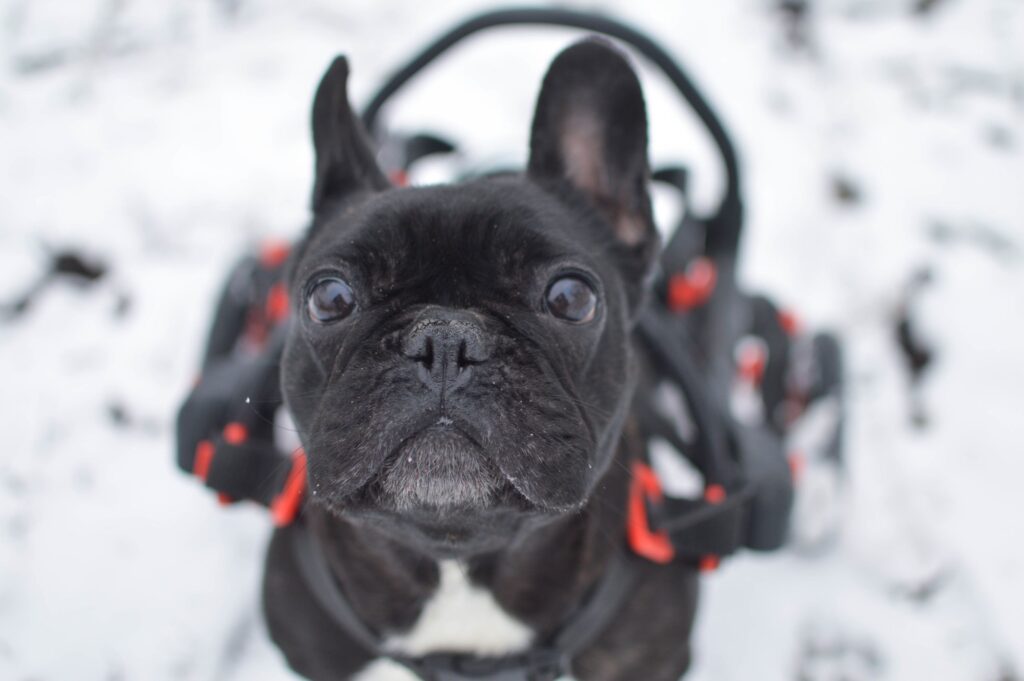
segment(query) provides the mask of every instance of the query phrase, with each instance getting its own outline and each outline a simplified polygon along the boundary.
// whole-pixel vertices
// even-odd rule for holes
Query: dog
[[[316,157],[312,223],[289,264],[288,289],[294,311],[281,364],[281,389],[308,458],[308,496],[302,530],[312,536],[334,584],[364,627],[379,636],[386,655],[368,648],[336,621],[303,574],[286,527],[276,531],[268,551],[263,591],[269,633],[295,672],[314,680],[415,678],[388,657],[445,653],[507,657],[551,638],[624,552],[630,465],[644,450],[631,410],[643,367],[633,337],[660,244],[650,211],[646,107],[638,79],[625,56],[608,42],[589,37],[558,54],[544,77],[533,120],[526,172],[483,177],[452,185],[396,188],[386,178],[347,97],[348,62],[339,56],[323,77],[313,102],[312,131]],[[568,662],[572,678],[584,681],[672,681],[683,675],[690,661],[689,638],[697,601],[697,570],[683,564],[635,561],[636,580],[608,624]]]

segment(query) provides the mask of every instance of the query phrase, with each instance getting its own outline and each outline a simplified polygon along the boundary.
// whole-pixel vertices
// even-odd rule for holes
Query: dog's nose
[[[465,385],[470,379],[472,366],[488,361],[491,353],[491,345],[477,317],[469,312],[441,308],[423,313],[413,322],[402,343],[401,351],[404,356],[416,362],[418,375],[425,385],[436,391],[452,391]]]

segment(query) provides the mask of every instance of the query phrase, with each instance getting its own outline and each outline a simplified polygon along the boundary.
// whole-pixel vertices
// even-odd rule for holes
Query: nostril
[[[429,369],[432,366],[434,358],[434,345],[432,336],[427,336],[419,354],[415,355],[413,359],[421,363]]]
[[[407,358],[415,362],[425,365],[429,368],[433,363],[435,351],[434,348],[434,340],[431,334],[421,329],[408,334],[404,340],[401,347],[401,354]]]
[[[487,346],[478,333],[471,333],[462,338],[459,345],[457,356],[457,365],[461,370],[470,366],[482,364],[489,359],[489,354]]]

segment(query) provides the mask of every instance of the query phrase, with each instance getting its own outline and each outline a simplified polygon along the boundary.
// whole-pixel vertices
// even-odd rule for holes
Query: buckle
[[[434,653],[414,659],[397,659],[425,681],[556,681],[569,673],[568,658],[558,650],[547,648],[533,648],[521,654],[499,657],[484,657],[455,653]]]
[[[655,526],[668,535],[676,553],[682,558],[695,559],[702,570],[713,570],[718,564],[720,558],[731,554],[743,546],[749,521],[750,504],[753,494],[753,486],[748,482],[726,495],[725,490],[717,485],[708,486],[702,500],[666,498],[655,510]]]
[[[627,540],[633,552],[655,563],[664,564],[676,559],[693,560],[703,572],[716,569],[721,557],[734,553],[744,542],[753,488],[748,482],[727,494],[725,488],[715,483],[706,487],[702,500],[665,497],[656,473],[647,464],[637,461],[633,463],[633,476],[630,487],[627,514]]]

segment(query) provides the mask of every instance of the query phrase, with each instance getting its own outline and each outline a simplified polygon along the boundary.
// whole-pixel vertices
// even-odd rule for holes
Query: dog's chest
[[[439,566],[441,579],[438,588],[427,602],[414,626],[404,634],[388,637],[384,647],[391,652],[410,656],[419,656],[433,652],[448,651],[497,656],[520,651],[529,646],[533,637],[532,630],[506,613],[497,603],[489,591],[475,586],[467,578],[464,567],[455,561],[442,561]],[[356,677],[357,681],[410,681],[416,678],[402,667],[388,660],[382,659],[371,664]]]

